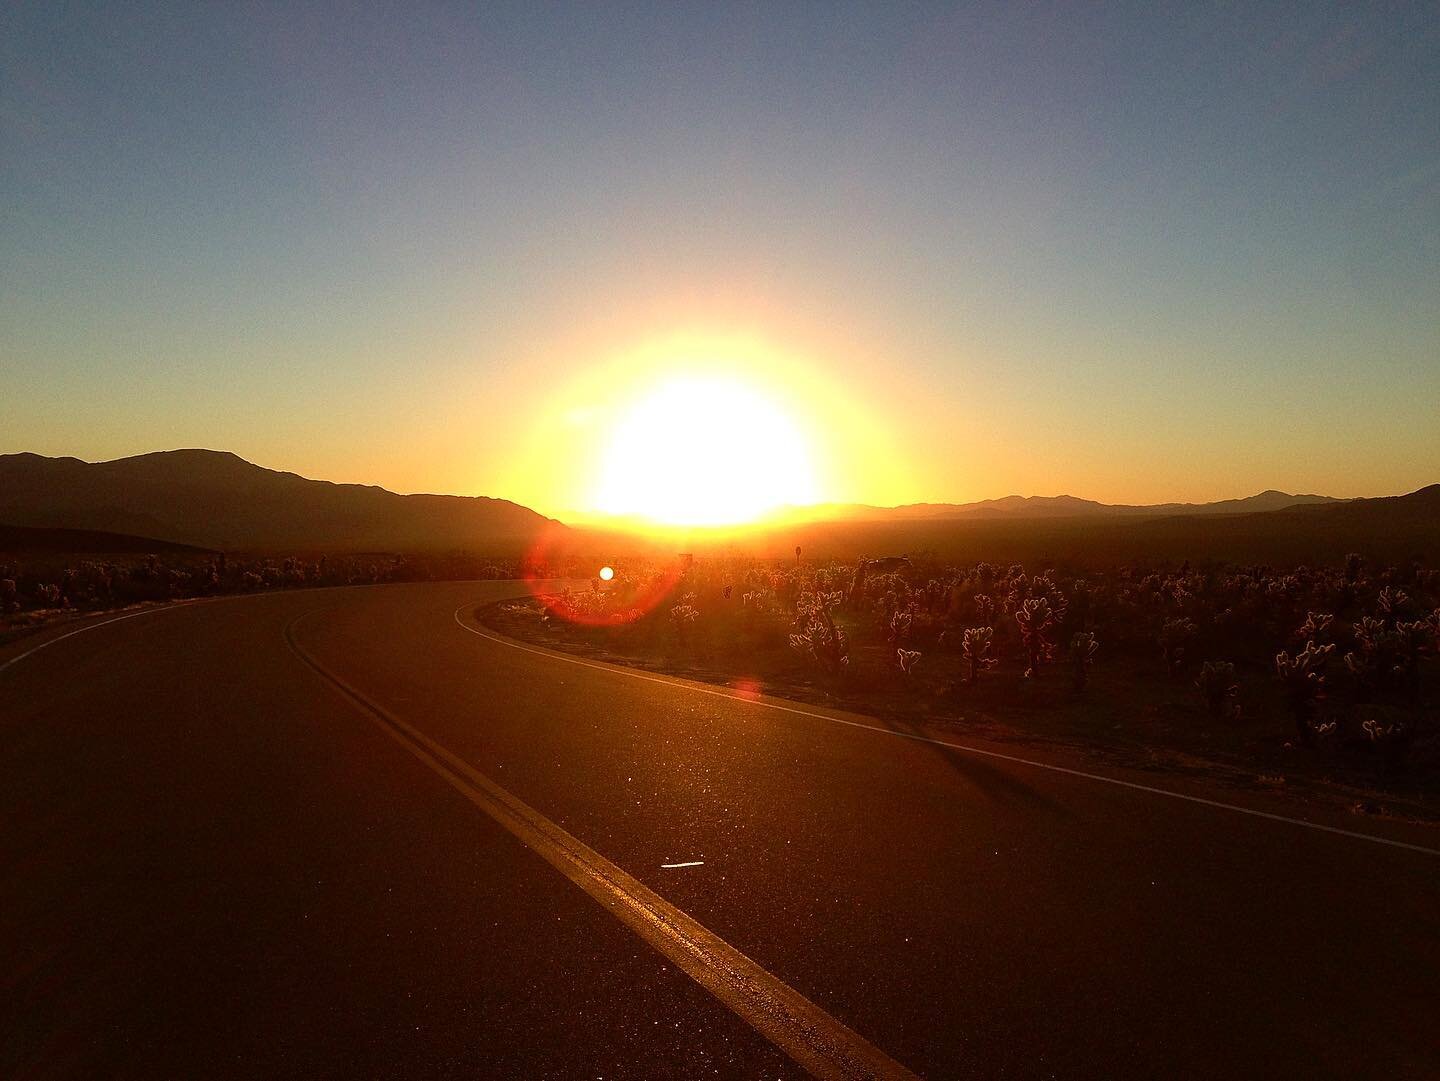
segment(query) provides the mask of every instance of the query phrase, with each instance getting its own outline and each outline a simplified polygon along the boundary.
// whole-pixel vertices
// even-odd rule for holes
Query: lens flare
[[[600,568],[598,575],[601,580],[608,582],[614,578],[615,571],[608,565]]]

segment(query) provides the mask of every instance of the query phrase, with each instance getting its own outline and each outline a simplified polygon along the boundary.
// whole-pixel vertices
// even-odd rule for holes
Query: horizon
[[[1440,452],[1440,273],[1440,34],[1431,9],[1193,12],[1178,18],[1137,6],[1087,10],[704,9],[418,9],[403,19],[321,5],[301,12],[12,11],[0,47],[0,194],[10,239],[0,267],[0,316],[14,388],[0,407],[3,449],[110,459],[160,446],[214,443],[309,476],[358,476],[392,490],[499,495],[542,510],[637,511],[693,521],[743,520],[784,502],[968,502],[1016,492],[1072,491],[1106,503],[1207,502],[1269,487],[1351,495],[1415,490]],[[764,446],[743,439],[741,419],[768,416]]]
[[[1349,499],[1381,499],[1410,494],[1437,483],[1432,481],[1398,492],[1363,492],[1357,495],[1336,495],[1331,492],[1308,492],[1295,488],[1266,487],[1239,495],[1233,494],[1207,499],[1160,499],[1152,504],[1132,504],[1068,492],[1009,492],[966,499],[929,498],[894,504],[870,504],[839,499],[822,499],[804,504],[783,504],[775,509],[781,511],[820,507],[862,507],[871,510],[900,510],[907,507],[953,507],[1012,499],[1078,499],[1114,507],[1148,507],[1152,505],[1201,505],[1274,494],[1300,498],[1319,498],[1345,502]],[[382,489],[395,495],[453,495],[464,498],[489,498],[521,503],[532,510],[540,510],[502,492],[447,492],[434,488],[418,488],[408,491],[387,487],[379,482],[311,475],[285,466],[253,461],[240,453],[210,446],[171,446],[155,451],[142,451],[112,458],[87,458],[71,453],[46,454],[35,451],[0,451],[0,455],[35,455],[41,458],[70,459],[90,465],[99,465],[156,455],[196,452],[230,457],[270,472],[296,475],[305,480]],[[621,514],[606,515],[604,511],[574,511],[599,517],[622,518]]]
[[[468,498],[492,498],[514,503],[566,524],[588,525],[607,524],[635,530],[656,529],[666,532],[684,528],[703,532],[709,527],[723,531],[738,525],[771,527],[784,522],[798,523],[806,520],[791,518],[792,513],[823,509],[900,510],[917,507],[962,507],[1015,499],[1027,501],[1074,500],[1106,506],[1203,506],[1219,502],[1242,501],[1273,494],[1296,498],[1331,500],[1338,502],[1396,497],[1411,494],[1439,483],[1432,481],[1401,492],[1376,492],[1353,495],[1301,491],[1272,486],[1258,490],[1203,500],[1166,499],[1146,504],[1118,503],[1072,492],[1036,493],[1013,492],[964,500],[930,499],[894,504],[878,504],[828,500],[811,503],[778,505],[751,523],[665,523],[647,519],[644,515],[608,514],[602,511],[569,509],[549,510],[536,507],[503,493],[466,493],[424,489],[400,491],[372,481],[313,476],[294,469],[253,461],[236,452],[212,447],[175,447],[104,459],[87,459],[74,454],[45,455],[32,451],[0,451],[0,455],[29,454],[55,459],[69,459],[95,465],[159,455],[196,453],[230,457],[269,472],[291,474],[306,480],[332,484],[380,488],[398,496],[423,495]]]

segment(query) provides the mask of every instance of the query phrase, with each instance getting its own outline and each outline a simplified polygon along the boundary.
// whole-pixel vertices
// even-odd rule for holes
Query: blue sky
[[[1212,498],[1274,486],[1346,495],[1400,492],[1440,477],[1440,36],[1440,11],[1432,5],[839,6],[798,4],[385,7],[205,5],[165,7],[12,4],[0,18],[0,448],[99,458],[182,445],[222,446],[273,467],[412,490],[489,491],[543,506],[557,498],[512,459],[547,417],[546,393],[634,340],[692,328],[760,335],[870,403],[893,429],[894,481],[831,495],[875,501],[1065,492],[1112,500]]]

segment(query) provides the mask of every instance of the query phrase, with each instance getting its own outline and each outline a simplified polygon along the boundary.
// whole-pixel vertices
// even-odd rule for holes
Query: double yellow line
[[[814,1076],[825,1079],[915,1078],[907,1069],[630,875],[419,730],[384,709],[316,659],[297,642],[294,628],[317,609],[297,617],[286,626],[285,637],[290,649],[388,735],[528,847],[577,885],[608,911]]]

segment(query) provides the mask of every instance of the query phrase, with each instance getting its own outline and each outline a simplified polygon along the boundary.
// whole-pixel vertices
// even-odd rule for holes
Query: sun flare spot
[[[819,496],[809,446],[799,424],[773,399],[754,386],[729,376],[673,376],[645,390],[617,419],[602,457],[596,507],[605,513],[679,526],[722,526],[750,523],[782,505],[814,503]]]

